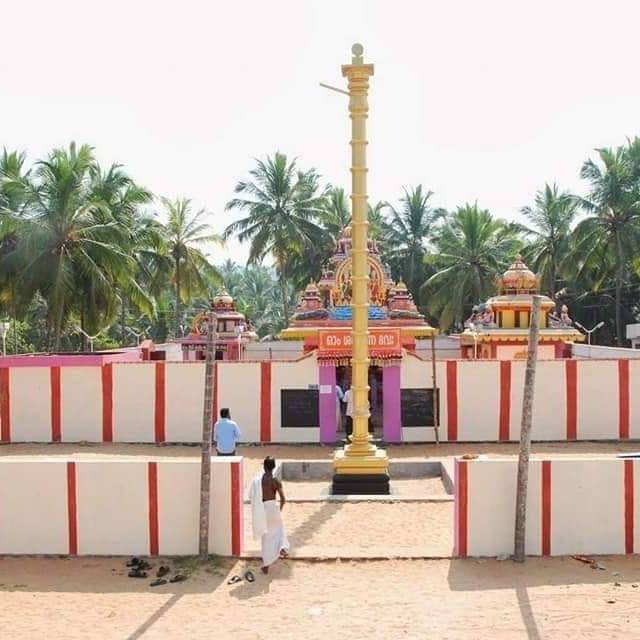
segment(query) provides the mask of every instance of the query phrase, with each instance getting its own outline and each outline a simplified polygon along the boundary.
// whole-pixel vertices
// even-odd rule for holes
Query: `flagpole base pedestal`
[[[355,455],[352,446],[337,451],[334,457],[334,472],[332,486],[332,495],[390,495],[388,468],[389,461],[385,451],[374,447],[370,445],[367,455]]]

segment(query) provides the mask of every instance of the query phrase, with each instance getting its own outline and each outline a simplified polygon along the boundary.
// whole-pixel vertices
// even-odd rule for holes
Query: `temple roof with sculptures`
[[[566,305],[562,305],[559,314],[555,312],[556,304],[550,297],[540,294],[540,281],[519,256],[497,280],[496,284],[497,294],[486,301],[473,307],[471,316],[465,321],[465,330],[461,335],[462,344],[475,340],[504,340],[523,339],[528,335],[530,315],[533,305],[533,295],[541,295],[540,340],[582,341],[585,337],[573,325]]]
[[[351,307],[352,285],[352,255],[351,226],[346,226],[323,270],[319,282],[310,282],[301,294],[289,327],[280,333],[282,339],[298,340],[305,339],[321,328],[350,326],[352,317]],[[430,337],[435,331],[418,310],[406,285],[402,282],[393,283],[388,267],[383,262],[375,240],[369,238],[367,259],[369,270],[369,324],[373,327],[401,327],[403,335],[410,335],[413,339]]]

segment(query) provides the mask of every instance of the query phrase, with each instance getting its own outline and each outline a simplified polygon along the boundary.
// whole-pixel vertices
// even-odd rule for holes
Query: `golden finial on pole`
[[[349,109],[352,126],[351,144],[352,204],[352,318],[353,352],[352,356],[353,432],[350,443],[335,453],[333,493],[389,493],[388,459],[385,451],[376,447],[372,442],[368,430],[369,417],[368,380],[369,367],[368,348],[368,263],[367,164],[367,146],[366,123],[368,115],[368,99],[369,77],[375,73],[373,65],[364,63],[362,45],[357,43],[352,46],[352,64],[342,66],[342,75],[348,78]]]

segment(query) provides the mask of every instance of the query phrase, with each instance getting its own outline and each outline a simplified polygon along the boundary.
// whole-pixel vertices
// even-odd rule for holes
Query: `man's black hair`
[[[267,456],[264,460],[263,465],[265,473],[266,472],[270,472],[274,470],[276,463],[275,459],[271,456]]]
[[[230,410],[227,408],[222,408],[220,411],[220,417],[223,418],[229,418],[230,416]]]

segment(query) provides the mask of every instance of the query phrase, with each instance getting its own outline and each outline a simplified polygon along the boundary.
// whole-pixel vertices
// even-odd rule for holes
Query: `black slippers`
[[[133,557],[125,565],[131,569],[128,573],[128,577],[133,578],[148,578],[147,571],[152,569],[152,565],[145,561],[137,557]],[[157,579],[153,580],[149,585],[153,587],[164,585],[168,582],[177,583],[187,580],[189,576],[178,573],[168,580],[162,578],[169,574],[171,570],[168,566],[161,565],[156,572]],[[239,582],[242,578],[236,576]]]
[[[248,570],[245,574],[244,576],[247,581],[248,582],[252,583],[256,580],[255,576],[252,571]]]
[[[144,571],[143,571],[138,568],[134,568],[128,573],[128,577],[133,578],[147,578],[148,574]]]
[[[158,578],[161,578],[169,573],[170,573],[170,568],[167,566],[160,566],[156,574]]]
[[[167,584],[167,580],[159,578],[150,583],[150,586],[153,587],[160,586],[166,584]]]
[[[182,582],[186,580],[187,580],[187,576],[186,576],[182,574],[176,574],[176,575],[171,578],[170,578],[169,582],[171,583],[175,583]]]

